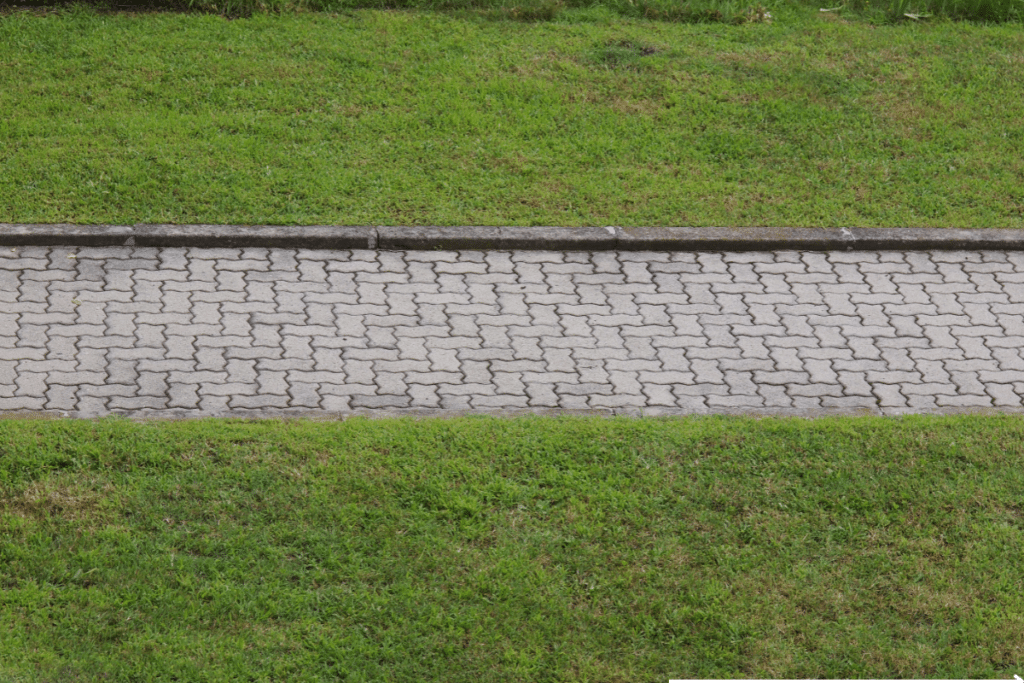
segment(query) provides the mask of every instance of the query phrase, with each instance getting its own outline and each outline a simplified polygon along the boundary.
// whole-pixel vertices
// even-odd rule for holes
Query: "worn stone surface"
[[[1003,251],[935,252],[762,252],[356,251],[249,248],[9,247],[0,250],[0,411],[22,414],[241,415],[445,414],[512,411],[674,414],[754,412],[786,414],[943,412],[984,409],[1015,412],[1024,406],[1024,254]]]

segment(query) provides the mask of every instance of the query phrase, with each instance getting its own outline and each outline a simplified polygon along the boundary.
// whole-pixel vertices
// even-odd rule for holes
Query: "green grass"
[[[80,8],[39,16],[19,11],[0,16],[0,222],[115,222],[437,225],[631,225],[1024,227],[1024,33],[1017,24],[987,25],[944,21],[880,25],[788,4],[772,7],[773,23],[687,24],[624,18],[607,9],[567,9],[546,22],[494,20],[486,11],[257,14],[244,20],[193,14],[105,14]]]
[[[887,419],[562,419],[354,420],[338,423],[0,421],[0,680],[97,680],[602,681],[663,681],[670,677],[1009,678],[1024,662],[1024,420],[1012,416]]]

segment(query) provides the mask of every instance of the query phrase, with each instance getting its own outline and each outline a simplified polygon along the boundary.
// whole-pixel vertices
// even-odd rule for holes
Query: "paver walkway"
[[[946,407],[1020,408],[1024,389],[1024,254],[1015,252],[645,253],[315,251],[251,249],[30,248],[0,249],[0,411],[52,410],[86,417],[111,413],[222,414],[271,409],[296,411],[570,409],[692,413],[743,411],[929,412]]]

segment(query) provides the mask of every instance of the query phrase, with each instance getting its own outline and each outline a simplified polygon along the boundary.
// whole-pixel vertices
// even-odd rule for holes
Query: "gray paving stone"
[[[407,396],[394,395],[380,396],[355,395],[350,398],[350,405],[354,408],[399,408],[410,407],[412,401],[411,397]]]
[[[18,411],[27,410],[32,411],[43,410],[46,400],[44,397],[16,396],[11,397],[0,397],[0,411]]]
[[[165,360],[156,360],[148,358],[143,358],[137,362],[135,368],[138,372],[153,373],[168,373],[176,371],[185,373],[194,372],[197,368],[196,360],[188,360],[181,358],[176,358]]]
[[[362,395],[369,396],[376,395],[377,391],[376,385],[370,384],[346,383],[347,384],[331,384],[325,383],[320,385],[319,391],[322,397],[333,396],[343,396],[348,397],[358,395]]]
[[[226,382],[221,384],[212,384],[208,383],[201,385],[198,392],[200,396],[204,397],[211,396],[249,396],[256,395],[259,387],[254,383],[251,384]]]
[[[113,411],[118,410],[129,412],[150,409],[157,410],[167,408],[168,401],[166,397],[144,396],[146,397],[111,397],[107,403],[108,408]],[[217,409],[210,407],[211,412]]]
[[[992,397],[994,406],[1017,406],[1021,405],[1021,397],[1015,390],[1014,385],[1010,384],[994,383],[989,383],[985,385],[987,395]]]
[[[291,397],[290,406],[296,407],[317,408],[320,402],[320,397],[317,384],[302,382],[291,382],[288,387],[288,391]]]
[[[558,407],[560,404],[560,396],[556,394],[552,383],[544,382],[526,382],[525,392],[529,398],[529,405],[533,406],[548,407]]]
[[[941,407],[990,407],[993,405],[992,398],[986,395],[957,395],[953,396],[939,395],[934,397],[936,404]]]
[[[878,410],[878,400],[872,396],[852,396],[832,397],[826,396],[821,398],[821,407],[828,409],[836,409],[858,413],[870,413],[877,414]]]
[[[78,387],[55,384],[50,384],[46,391],[46,402],[44,406],[45,410],[71,411],[76,409],[78,401],[77,396]]]
[[[431,408],[439,408],[441,404],[441,397],[438,395],[439,385],[412,385],[409,389],[410,404],[412,407]]]
[[[1001,370],[1006,371],[1019,371],[1024,370],[1024,359],[1020,354],[1020,348],[993,348],[992,353],[993,357],[998,364],[997,371]]]
[[[194,409],[198,408],[200,398],[198,394],[199,385],[193,384],[176,383],[169,388],[168,393],[168,407],[173,408]]]

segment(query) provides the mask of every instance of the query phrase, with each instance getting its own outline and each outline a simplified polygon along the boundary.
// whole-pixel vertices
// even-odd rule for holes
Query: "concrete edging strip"
[[[561,227],[476,226],[452,227],[214,225],[138,224],[134,225],[0,224],[0,246],[75,246],[206,247],[214,248],[267,247],[309,249],[616,251],[727,251],[944,250],[1024,250],[1024,229],[869,228],[821,228]]]

